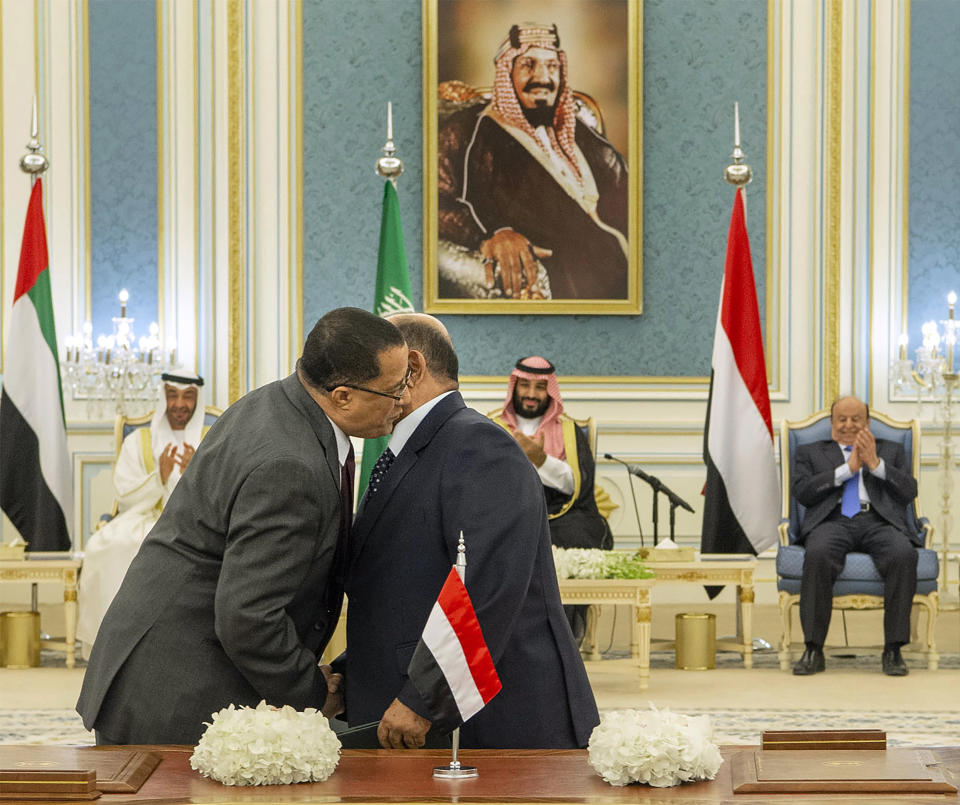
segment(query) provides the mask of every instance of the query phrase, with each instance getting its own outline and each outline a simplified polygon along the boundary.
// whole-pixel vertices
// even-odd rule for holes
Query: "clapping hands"
[[[871,470],[875,470],[879,464],[879,460],[876,450],[876,441],[869,428],[864,427],[857,433],[848,463],[852,473],[858,472],[864,464]]]

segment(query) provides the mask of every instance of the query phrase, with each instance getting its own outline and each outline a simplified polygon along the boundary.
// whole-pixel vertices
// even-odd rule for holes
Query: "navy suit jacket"
[[[800,446],[797,451],[795,477],[791,485],[793,495],[806,509],[798,541],[802,542],[805,537],[840,505],[843,486],[835,486],[835,469],[847,460],[837,441],[825,440]],[[907,525],[906,506],[917,496],[917,482],[909,472],[903,447],[898,443],[877,439],[877,456],[885,461],[885,479],[877,478],[864,466],[864,483],[872,506],[877,513],[893,526],[906,534],[918,547],[922,547],[922,537]]]
[[[468,747],[503,748],[584,747],[599,716],[586,673],[562,610],[541,483],[534,468],[509,433],[466,405],[457,391],[437,403],[412,434],[375,493],[364,500],[352,531],[346,588],[348,600],[346,671],[347,711],[351,725],[379,720],[394,698],[432,721],[431,713],[407,676],[408,665],[439,591],[456,558],[458,538],[462,530],[466,548],[466,586],[503,687],[500,693],[461,729],[461,744]]]

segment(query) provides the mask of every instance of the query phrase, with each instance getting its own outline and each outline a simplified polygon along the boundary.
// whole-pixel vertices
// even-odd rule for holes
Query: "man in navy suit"
[[[423,314],[400,314],[390,318],[409,342],[412,397],[394,431],[386,454],[374,470],[351,536],[346,592],[348,597],[347,648],[344,662],[347,716],[351,725],[379,721],[378,737],[384,748],[422,747],[433,716],[407,675],[407,668],[440,589],[455,560],[461,530],[466,544],[466,585],[502,685],[502,692],[461,728],[461,745],[478,748],[584,748],[599,717],[587,676],[561,606],[542,486],[535,470],[512,436],[478,412],[466,407],[458,389],[458,360],[448,334],[439,321]]]
[[[909,641],[910,611],[915,590],[920,537],[908,528],[906,506],[917,496],[917,482],[908,470],[903,446],[883,440],[876,440],[869,429],[869,408],[857,397],[842,397],[831,408],[832,439],[798,447],[792,494],[806,509],[798,542],[806,545],[801,585],[800,614],[807,649],[792,671],[797,675],[809,675],[825,670],[823,647],[831,615],[833,585],[844,566],[846,554],[853,551],[869,553],[884,581],[884,621],[885,643],[881,661],[884,674],[903,677],[908,672],[899,648]]]

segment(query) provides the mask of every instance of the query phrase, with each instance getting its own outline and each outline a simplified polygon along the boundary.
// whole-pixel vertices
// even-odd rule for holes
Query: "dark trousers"
[[[851,518],[843,517],[838,510],[814,529],[804,540],[805,554],[801,584],[800,615],[805,641],[822,646],[826,638],[832,610],[833,586],[844,565],[846,554],[854,551],[870,554],[884,583],[884,625],[885,643],[909,643],[911,605],[916,589],[917,549],[906,534],[894,527],[873,511],[863,512]]]

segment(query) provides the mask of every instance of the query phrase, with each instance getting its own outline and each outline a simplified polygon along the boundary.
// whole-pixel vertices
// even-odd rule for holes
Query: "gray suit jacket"
[[[456,557],[458,536],[462,528],[466,547],[466,585],[501,682],[503,690],[462,727],[461,746],[479,748],[584,748],[599,717],[586,672],[562,609],[541,482],[531,463],[508,432],[466,405],[458,392],[440,401],[414,431],[376,493],[366,497],[351,536],[347,591],[349,602],[347,653],[345,657],[347,712],[351,725],[378,721],[394,697],[432,721],[435,717],[407,676],[407,668],[430,611]],[[447,731],[458,724],[436,724]]]
[[[97,636],[77,706],[85,725],[120,743],[196,743],[212,713],[228,705],[289,704],[298,709],[322,706],[327,689],[316,662],[337,621],[342,591],[337,553],[340,514],[339,471],[335,434],[328,420],[294,375],[251,392],[227,410],[211,428],[131,566]]]

